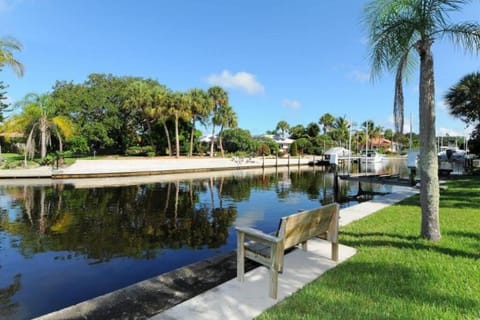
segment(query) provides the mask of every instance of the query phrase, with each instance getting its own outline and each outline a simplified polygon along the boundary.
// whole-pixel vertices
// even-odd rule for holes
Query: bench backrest
[[[315,236],[326,233],[335,224],[338,224],[339,205],[336,202],[322,207],[301,212],[281,218],[280,225],[277,234],[277,236],[284,239],[284,250],[308,240]]]

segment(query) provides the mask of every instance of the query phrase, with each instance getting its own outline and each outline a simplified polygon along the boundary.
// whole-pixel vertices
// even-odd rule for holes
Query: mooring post
[[[410,176],[409,174],[410,181],[410,185],[413,186],[415,185],[416,169],[415,167],[410,167]]]

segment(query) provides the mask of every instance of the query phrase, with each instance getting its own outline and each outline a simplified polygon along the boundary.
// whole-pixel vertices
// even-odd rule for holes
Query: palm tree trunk
[[[436,144],[435,119],[435,109],[434,96],[435,92],[434,83],[434,72],[433,57],[430,50],[431,46],[430,40],[422,40],[418,45],[417,49],[420,55],[420,85],[419,89],[420,103],[419,107],[420,129],[420,142],[421,146],[420,159],[420,176],[421,180],[420,195],[422,213],[421,234],[422,237],[430,240],[439,240],[441,237],[439,219],[439,192],[438,169],[438,158]]]
[[[219,132],[219,146],[221,151],[222,159],[224,156],[223,144],[222,140],[223,126],[221,126],[221,128]]]
[[[172,154],[171,140],[170,138],[168,128],[165,121],[164,123],[163,121],[163,125],[165,133],[167,138],[167,142],[169,155],[171,158]]]
[[[179,134],[178,124],[179,120],[178,112],[175,112],[175,128],[176,146],[176,157],[179,158],[180,154]]]
[[[44,116],[40,119],[40,123],[41,143],[41,155],[40,153],[41,159],[44,159],[46,157],[47,149],[46,151],[47,143],[47,131],[48,127],[47,120]]]
[[[215,124],[212,124],[212,131],[211,142],[210,153],[210,157],[213,157],[214,148],[215,136]]]
[[[190,140],[189,157],[192,157],[193,153],[193,144],[195,128],[195,115],[192,120],[192,126]]]

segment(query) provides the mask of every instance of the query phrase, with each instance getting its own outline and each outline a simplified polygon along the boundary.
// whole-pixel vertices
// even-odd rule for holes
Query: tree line
[[[29,94],[15,105],[22,111],[5,121],[3,131],[20,131],[26,134],[26,151],[32,156],[38,144],[41,158],[45,158],[49,145],[52,149],[63,151],[64,142],[69,150],[81,154],[90,153],[94,151],[98,154],[127,154],[130,148],[140,147],[154,154],[176,155],[185,154],[190,156],[198,151],[198,143],[201,133],[197,128],[198,124],[212,126],[212,136],[219,136],[219,141],[212,139],[210,144],[211,156],[216,142],[221,149],[221,138],[224,128],[237,127],[237,115],[229,103],[228,94],[223,88],[215,86],[205,90],[196,88],[183,92],[175,92],[155,80],[128,76],[122,77],[109,74],[90,74],[84,83],[76,84],[72,82],[57,81],[51,92],[39,95]],[[218,135],[214,132],[219,127]]]

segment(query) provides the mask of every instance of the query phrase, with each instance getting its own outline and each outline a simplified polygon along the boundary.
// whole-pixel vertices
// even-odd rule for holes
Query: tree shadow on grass
[[[427,242],[419,237],[408,236],[396,234],[375,232],[369,233],[364,233],[346,232],[342,231],[340,234],[341,237],[339,242],[345,245],[355,247],[363,246],[366,247],[382,247],[404,249],[413,249],[418,251],[423,250],[431,252],[435,252],[453,257],[459,257],[471,259],[480,259],[480,255],[479,251],[473,252],[446,247],[442,247],[435,243]],[[476,238],[478,235],[469,233],[469,235]],[[341,236],[346,236],[351,238],[349,239]],[[456,235],[460,235],[458,231]],[[379,239],[381,237],[384,239]]]
[[[388,312],[395,319],[396,309],[406,306],[416,306],[418,310],[401,310],[400,314],[407,315],[410,311],[412,316],[418,316],[424,307],[421,305],[427,305],[436,310],[447,310],[451,313],[461,312],[465,314],[471,314],[480,311],[480,301],[457,293],[453,290],[440,290],[434,285],[435,280],[434,275],[426,278],[424,274],[412,270],[399,264],[391,263],[369,263],[349,261],[337,267],[339,272],[335,272],[323,279],[328,287],[337,291],[341,300],[344,296],[353,297],[359,301],[370,302],[374,305],[368,305],[368,310],[363,310],[362,306],[345,300],[337,302],[344,312],[354,312],[356,318],[384,318]],[[399,303],[389,303],[397,300]]]

